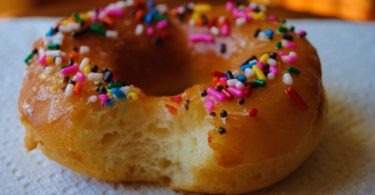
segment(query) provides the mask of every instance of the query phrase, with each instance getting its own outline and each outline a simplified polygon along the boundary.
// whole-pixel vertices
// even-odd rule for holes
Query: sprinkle
[[[169,113],[173,115],[177,115],[177,109],[174,107],[168,104],[165,104],[165,106],[169,112]]]
[[[148,27],[146,32],[148,36],[152,36],[153,35],[155,31],[153,27],[149,26],[151,27]]]
[[[283,80],[284,84],[288,85],[292,85],[293,84],[293,80],[290,74],[289,73],[285,73],[284,75],[283,73]]]
[[[221,54],[225,54],[227,50],[226,44],[225,43],[221,43],[223,44],[220,44],[220,52]]]
[[[64,95],[67,97],[69,97],[73,95],[74,85],[72,84],[68,84],[65,89]]]
[[[89,59],[88,58],[84,58],[81,62],[81,63],[79,67],[80,70],[84,70],[85,68],[89,63]]]
[[[138,24],[135,29],[135,35],[137,35],[138,36],[143,34],[144,30],[144,26],[142,24]]]
[[[188,40],[193,43],[201,42],[206,43],[213,43],[214,41],[214,39],[212,35],[208,34],[191,34],[193,35],[189,35]]]
[[[227,118],[228,116],[228,115],[227,111],[223,110],[220,112],[220,117],[223,118]]]
[[[210,28],[211,35],[212,34],[216,36],[220,34],[219,28],[218,28],[214,26]]]
[[[280,49],[282,48],[282,44],[281,41],[277,41],[275,44],[275,48],[279,50]]]
[[[224,72],[224,76],[225,76],[227,80],[232,79],[234,79],[234,77],[231,71],[226,71]]]
[[[245,76],[248,78],[253,76],[254,74],[253,70],[250,68],[246,68],[245,71]]]
[[[248,110],[248,113],[250,117],[254,117],[257,116],[258,110],[256,108],[252,108]]]
[[[27,64],[29,64],[34,57],[34,55],[35,54],[31,53],[25,58],[24,62]]]
[[[226,129],[222,127],[220,127],[217,129],[218,133],[222,135],[226,133]]]
[[[80,54],[88,54],[90,52],[90,48],[87,46],[81,46],[79,50]]]
[[[57,57],[62,55],[62,52],[59,50],[48,50],[47,52],[46,50],[46,55],[49,56]]]
[[[112,31],[108,30],[107,32],[106,30],[105,36],[109,38],[115,39],[118,38],[118,32],[116,31]]]
[[[295,89],[292,87],[288,87],[285,91],[285,92],[291,99],[299,108],[302,111],[306,111],[308,108],[307,104],[305,102]]]
[[[100,81],[104,78],[104,74],[102,73],[89,73],[88,76],[87,74],[88,80],[93,81]]]
[[[267,60],[267,64],[269,64],[271,66],[276,66],[277,65],[277,61],[274,59],[271,58]]]
[[[166,28],[168,25],[168,24],[167,20],[161,20],[163,21],[159,21],[157,24],[157,29],[161,30],[162,29]]]
[[[75,75],[76,77],[76,81],[79,83],[84,83],[86,79],[86,78],[85,74],[84,74],[80,72],[79,72]]]
[[[220,102],[221,102],[225,101],[226,97],[224,94],[211,87],[207,89],[207,93],[216,100]]]
[[[110,8],[112,9],[108,9],[107,8],[106,13],[108,16],[119,17],[124,15],[124,10],[121,8]]]
[[[263,80],[258,79],[254,79],[253,82],[253,83],[255,86],[256,87],[265,87],[266,86],[266,82]]]
[[[201,3],[194,6],[194,11],[197,13],[206,13],[211,11],[212,7],[211,5],[205,3]]]
[[[245,86],[244,85],[241,81],[237,81],[235,85],[235,87],[239,89],[243,89]]]
[[[235,18],[235,22],[237,26],[241,26],[245,24],[246,22],[246,18],[242,17],[240,17],[236,19]]]
[[[106,35],[105,27],[100,23],[96,23],[98,22],[91,24],[90,28],[92,32],[94,32],[96,34],[104,36]]]
[[[144,22],[149,25],[150,24],[153,22],[154,18],[158,13],[158,10],[156,9],[152,9],[152,10],[148,12],[144,18]]]
[[[95,95],[93,95],[89,97],[87,103],[92,104],[90,103],[94,103],[98,101],[98,97]]]
[[[290,65],[287,69],[287,72],[292,74],[299,75],[300,74],[300,70],[298,68],[291,66]]]
[[[277,31],[282,34],[285,33],[289,32],[288,31],[288,29],[284,26],[279,26]]]
[[[178,104],[180,104],[182,101],[182,96],[180,95],[176,95],[178,96],[175,96],[169,99],[172,101]]]
[[[119,88],[113,88],[110,90],[113,95],[118,99],[122,99],[126,97],[125,93],[123,93],[123,91]]]
[[[50,50],[58,50],[60,48],[59,44],[51,43],[50,42],[47,46],[47,49]]]
[[[266,80],[266,78],[264,74],[261,69],[257,66],[253,66],[252,69],[254,72],[257,78],[258,79],[262,80]]]
[[[110,83],[112,81],[113,77],[113,73],[112,72],[107,70],[107,71],[104,72],[104,76],[103,80],[107,83]]]
[[[237,79],[230,79],[228,80],[227,81],[227,85],[230,86],[235,86],[237,82]]]
[[[209,116],[214,117],[216,116],[216,113],[215,112],[211,112],[210,111]]]
[[[238,102],[239,105],[244,105],[245,101],[244,98],[241,98]]]
[[[129,92],[128,97],[130,99],[134,101],[138,100],[138,96],[137,93],[133,92]]]
[[[109,98],[107,94],[101,94],[100,93],[99,98],[101,105],[106,105],[109,100]]]
[[[73,93],[75,95],[79,95],[82,91],[82,85],[78,83],[77,82],[74,86]]]
[[[215,109],[215,105],[213,101],[209,98],[207,98],[204,103],[204,105],[207,111],[211,112]]]
[[[244,92],[241,90],[237,88],[233,87],[228,87],[226,90],[232,95],[238,98],[240,98],[244,97]]]
[[[65,76],[67,75],[71,75],[75,74],[79,71],[79,67],[76,65],[71,65],[73,66],[68,66],[62,69],[61,69],[60,73]]]
[[[228,24],[224,24],[226,25],[221,26],[220,31],[222,36],[228,36],[230,33],[230,29]]]

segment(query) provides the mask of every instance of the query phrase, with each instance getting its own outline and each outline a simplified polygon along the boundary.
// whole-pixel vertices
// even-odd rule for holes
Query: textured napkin
[[[324,81],[329,99],[329,113],[325,136],[318,148],[306,162],[295,172],[285,180],[267,189],[256,193],[267,194],[293,193],[300,194],[375,194],[375,66],[375,23],[354,24],[333,20],[323,21],[301,20],[293,22],[296,26],[307,30],[309,39],[317,48],[323,64]],[[57,19],[51,18],[27,18],[25,19],[12,19],[0,21],[0,159],[0,194],[168,194],[176,193],[164,188],[147,184],[109,183],[78,175],[45,158],[38,149],[28,154],[23,147],[23,140],[24,130],[18,119],[17,106],[17,99],[24,69],[23,59],[30,50],[33,41],[45,33],[48,29]]]

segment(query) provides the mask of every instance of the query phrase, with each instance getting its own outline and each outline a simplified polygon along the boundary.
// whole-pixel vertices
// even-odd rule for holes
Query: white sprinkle
[[[55,60],[55,65],[60,66],[62,63],[62,58],[60,57],[56,57]]]
[[[235,86],[238,80],[236,79],[230,79],[228,80],[227,81],[227,85],[230,86]]]
[[[62,52],[59,50],[48,50],[47,52],[46,50],[46,55],[49,56],[58,57],[62,55]]]
[[[237,70],[233,70],[232,73],[233,76],[236,77],[240,75],[239,71]]]
[[[66,97],[69,97],[73,95],[73,93],[74,85],[72,84],[68,84],[66,87],[65,92],[66,93],[64,93]]]
[[[89,97],[87,103],[93,103],[97,102],[98,98],[97,96],[93,95]]]
[[[287,55],[283,56],[281,56],[282,59],[285,63],[289,58],[289,56]]]
[[[282,41],[281,39],[282,46],[285,47],[286,47],[286,46],[288,42],[288,41],[283,39]]]
[[[257,38],[264,41],[269,40],[269,39],[265,33],[263,32],[261,32],[259,33]]]
[[[144,31],[144,26],[142,24],[138,24],[136,27],[135,31],[135,35],[140,36],[138,35],[142,35]]]
[[[87,46],[81,46],[80,49],[80,54],[88,54],[90,52],[90,48]]]
[[[118,36],[118,32],[116,31],[112,31],[108,30],[107,32],[106,30],[106,37],[116,39]]]
[[[166,4],[158,4],[156,7],[156,8],[159,12],[159,13],[163,15],[164,14],[168,11],[168,8]]]
[[[212,34],[216,36],[219,35],[220,32],[218,28],[214,26],[210,28],[211,35]]]
[[[242,89],[245,87],[243,83],[241,81],[237,81],[235,85],[237,87],[235,88]]]
[[[84,70],[84,69],[89,63],[89,59],[88,58],[84,58],[81,62],[80,67],[79,65],[80,69],[80,70]]]
[[[273,73],[269,73],[267,76],[268,80],[274,80],[275,78],[275,74]]]
[[[293,51],[292,50],[289,54],[289,56],[297,56],[297,54]]]
[[[283,78],[283,80],[284,84],[288,85],[292,85],[293,84],[293,80],[290,74],[288,73],[284,73]]]
[[[44,68],[44,73],[48,75],[49,74],[54,70],[54,67],[52,66],[48,66]]]
[[[267,63],[271,66],[276,66],[277,65],[277,61],[275,59],[269,58],[271,59],[268,59]]]
[[[103,73],[89,73],[87,76],[88,80],[93,81],[100,81],[102,80],[104,76]]]
[[[38,51],[39,56],[43,56],[45,53],[45,49],[43,48],[39,48]]]
[[[244,17],[240,17],[236,19],[235,22],[237,26],[241,26],[245,24],[246,23],[246,19]]]
[[[248,78],[254,75],[254,73],[252,69],[250,68],[246,68],[245,71],[245,76]]]

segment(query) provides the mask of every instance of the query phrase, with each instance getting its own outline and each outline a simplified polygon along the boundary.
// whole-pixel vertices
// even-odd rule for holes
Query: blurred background
[[[269,5],[276,13],[280,11],[283,16],[291,18],[338,18],[347,20],[364,21],[375,21],[375,0],[255,0],[256,2],[260,2]],[[115,1],[116,0],[1,0],[0,7],[0,17],[14,16],[18,16],[22,17],[27,16],[64,16],[74,11],[81,11],[93,8],[94,7],[98,7],[107,3]],[[173,3],[186,2],[182,0],[173,0]],[[212,0],[210,2],[218,3],[225,0]],[[172,2],[172,0],[160,0],[158,1],[167,1]],[[211,0],[204,0],[207,2]]]

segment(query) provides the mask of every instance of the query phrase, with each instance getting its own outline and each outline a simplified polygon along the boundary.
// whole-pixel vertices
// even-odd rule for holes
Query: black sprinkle
[[[222,127],[220,127],[217,129],[218,133],[222,135],[226,133],[226,129]]]
[[[106,83],[110,83],[112,81],[113,77],[113,73],[110,71],[106,71],[104,74],[104,80]]]
[[[32,51],[33,54],[37,54],[38,53],[38,49],[34,48]]]
[[[202,90],[201,93],[201,97],[203,97],[207,96],[207,91],[206,90]]]
[[[216,91],[220,92],[224,89],[223,86],[219,86],[215,87]]]
[[[275,59],[277,58],[277,53],[273,52],[270,52],[269,54],[270,58]]]
[[[220,112],[220,117],[222,118],[226,118],[228,115],[227,111],[223,110]]]
[[[188,98],[185,102],[184,106],[185,110],[189,110],[189,107],[190,101]]]
[[[98,70],[98,65],[94,65],[91,69],[91,72],[97,72]]]
[[[243,64],[247,64],[251,61],[253,60],[257,60],[257,57],[254,55],[252,56],[243,63]]]
[[[256,39],[261,31],[261,29],[257,29],[254,34],[254,36]]]
[[[107,92],[106,88],[100,85],[100,86],[97,87],[96,91],[100,94],[106,94]]]
[[[70,84],[75,85],[76,85],[76,82],[72,80],[71,82],[70,80]]]
[[[259,7],[257,6],[252,10],[256,13],[257,13],[261,11]]]
[[[282,37],[284,40],[293,41],[293,36],[289,34],[284,34]]]
[[[64,76],[63,82],[65,83],[69,83],[70,79],[70,77],[68,76]]]
[[[240,105],[244,105],[245,101],[242,97],[238,102]]]
[[[291,32],[294,32],[295,31],[295,27],[293,26],[291,26],[290,29]]]
[[[78,47],[73,47],[73,51],[78,52],[79,52],[79,51]]]
[[[225,54],[227,50],[226,44],[224,43],[223,42],[220,46],[220,53]]]
[[[234,77],[231,71],[226,71],[225,70],[224,75],[227,79],[228,81],[230,79],[234,79]]]
[[[216,113],[215,112],[211,112],[208,114],[212,117],[215,117],[216,115]]]
[[[304,32],[300,35],[300,38],[305,38],[307,34],[308,33]]]
[[[84,28],[82,30],[72,33],[72,37],[74,38],[78,38],[84,35],[89,33],[90,32],[90,28],[88,27]]]
[[[105,67],[102,68],[102,73],[108,72],[109,70]]]

